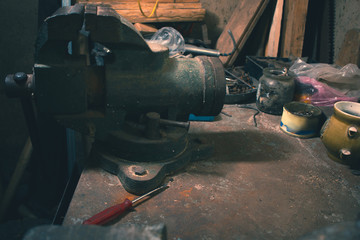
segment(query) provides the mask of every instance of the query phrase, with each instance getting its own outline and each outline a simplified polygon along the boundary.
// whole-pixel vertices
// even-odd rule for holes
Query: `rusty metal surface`
[[[209,123],[192,122],[190,129],[191,134],[214,146],[214,153],[211,158],[191,163],[181,172],[173,176],[174,181],[169,183],[170,188],[137,206],[130,212],[109,224],[121,225],[127,223],[135,223],[150,224],[165,223],[168,231],[168,239],[295,239],[311,231],[339,222],[356,220],[360,211],[360,184],[359,177],[351,174],[351,170],[347,167],[334,162],[327,157],[325,149],[319,138],[307,139],[299,139],[283,134],[279,128],[280,117],[260,113],[257,117],[258,128],[254,127],[253,118],[254,111],[250,109],[241,109],[234,106],[227,106],[222,110],[233,117],[221,115],[221,120]],[[105,208],[121,202],[126,198],[133,200],[136,196],[125,192],[117,177],[98,168],[94,164],[84,170],[64,221],[64,225],[82,224],[81,222]]]

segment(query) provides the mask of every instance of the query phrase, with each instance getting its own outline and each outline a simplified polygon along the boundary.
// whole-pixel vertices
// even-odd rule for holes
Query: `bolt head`
[[[134,166],[132,169],[135,175],[139,176],[143,176],[147,174],[147,170],[141,166]]]
[[[15,82],[19,84],[22,84],[26,82],[28,77],[26,73],[22,72],[18,72],[14,74],[14,78],[13,76]]]
[[[348,135],[350,138],[354,138],[357,134],[358,133],[358,129],[356,127],[352,126],[350,127],[349,127],[348,131]]]
[[[347,149],[341,149],[340,152],[340,158],[343,160],[348,160],[351,156],[351,151]]]
[[[159,120],[160,118],[160,114],[156,112],[148,112],[146,115],[147,118],[153,120]]]

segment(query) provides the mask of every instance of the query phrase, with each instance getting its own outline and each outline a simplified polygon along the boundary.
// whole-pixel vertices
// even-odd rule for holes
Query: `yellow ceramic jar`
[[[316,136],[319,136],[319,131],[321,127],[320,123],[321,119],[322,112],[319,108],[312,105],[300,102],[294,102],[296,101],[284,104],[282,116],[280,124],[280,129],[287,134],[297,137],[302,138],[308,138]]]
[[[323,143],[327,149],[329,157],[334,160],[349,165],[358,164],[360,160],[360,132],[359,134],[360,126],[360,103],[343,101],[337,102],[334,106],[334,113],[328,121],[324,125],[321,131],[321,139]]]

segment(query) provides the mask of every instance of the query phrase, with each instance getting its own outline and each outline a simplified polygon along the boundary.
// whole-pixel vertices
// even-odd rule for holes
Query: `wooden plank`
[[[270,0],[244,0],[239,2],[232,15],[228,23],[225,27],[216,44],[216,49],[223,53],[227,53],[231,52],[233,48],[233,44],[231,39],[227,32],[230,28],[234,36],[236,44],[236,51],[230,56],[224,56],[219,58],[223,63],[225,67],[230,66],[234,63],[238,55],[242,49],[246,41],[250,35],[258,20],[262,14],[267,5]]]
[[[272,23],[270,30],[267,44],[265,50],[265,56],[270,57],[277,57],[278,53],[280,37],[281,29],[281,23],[282,19],[283,11],[284,0],[277,0],[277,2],[273,18]]]
[[[166,3],[162,2],[159,3],[156,10],[154,15],[150,18],[143,16],[139,9],[138,2],[126,2],[104,1],[98,1],[93,0],[87,1],[81,0],[80,3],[104,4],[108,4],[112,6],[118,13],[130,21],[134,23],[164,22],[185,22],[202,21],[205,16],[205,9],[203,9],[201,3],[197,2]],[[148,2],[142,2],[141,5],[142,9],[145,14],[149,14],[153,11],[154,3]]]
[[[280,57],[301,57],[305,32],[306,16],[307,16],[308,0],[284,0],[284,16],[282,29],[281,36]]]
[[[139,10],[123,10],[114,8],[118,14],[124,17],[128,20],[134,23],[159,22],[185,22],[202,21],[205,16],[205,9],[157,9],[153,17],[148,18],[143,16]]]
[[[198,3],[201,1],[199,0],[159,0],[159,3]],[[101,2],[110,4],[111,3],[137,3],[137,0],[102,0],[104,1],[99,1]],[[76,0],[77,3],[82,2],[92,3],[95,2],[100,2],[97,0]],[[154,3],[157,1],[155,0],[141,0],[141,4],[144,3]]]
[[[159,3],[157,7],[157,10],[162,9],[198,9],[202,8],[202,7],[201,3]],[[138,3],[134,3],[130,2],[126,3],[122,3],[107,3],[110,4],[114,9],[123,10],[136,10],[140,11],[139,8]],[[155,4],[151,3],[141,3],[142,10],[146,13],[146,11],[150,13],[153,9]],[[100,4],[105,2],[99,1],[95,1],[92,3],[96,4]]]

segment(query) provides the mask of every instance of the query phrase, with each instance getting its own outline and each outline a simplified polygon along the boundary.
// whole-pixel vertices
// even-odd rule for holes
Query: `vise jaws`
[[[61,125],[95,137],[92,154],[105,170],[117,175],[127,191],[138,194],[146,192],[161,184],[165,176],[185,166],[194,156],[196,146],[187,134],[189,126],[188,117],[190,113],[200,116],[217,116],[223,107],[225,92],[225,79],[223,66],[218,58],[202,56],[194,58],[169,58],[169,50],[160,44],[146,42],[134,26],[110,7],[105,5],[77,4],[73,6],[61,8],[46,20],[39,33],[33,74],[26,74],[22,76],[11,74],[6,77],[6,90],[9,97],[19,97],[31,94],[34,98],[37,111],[52,115]]]

